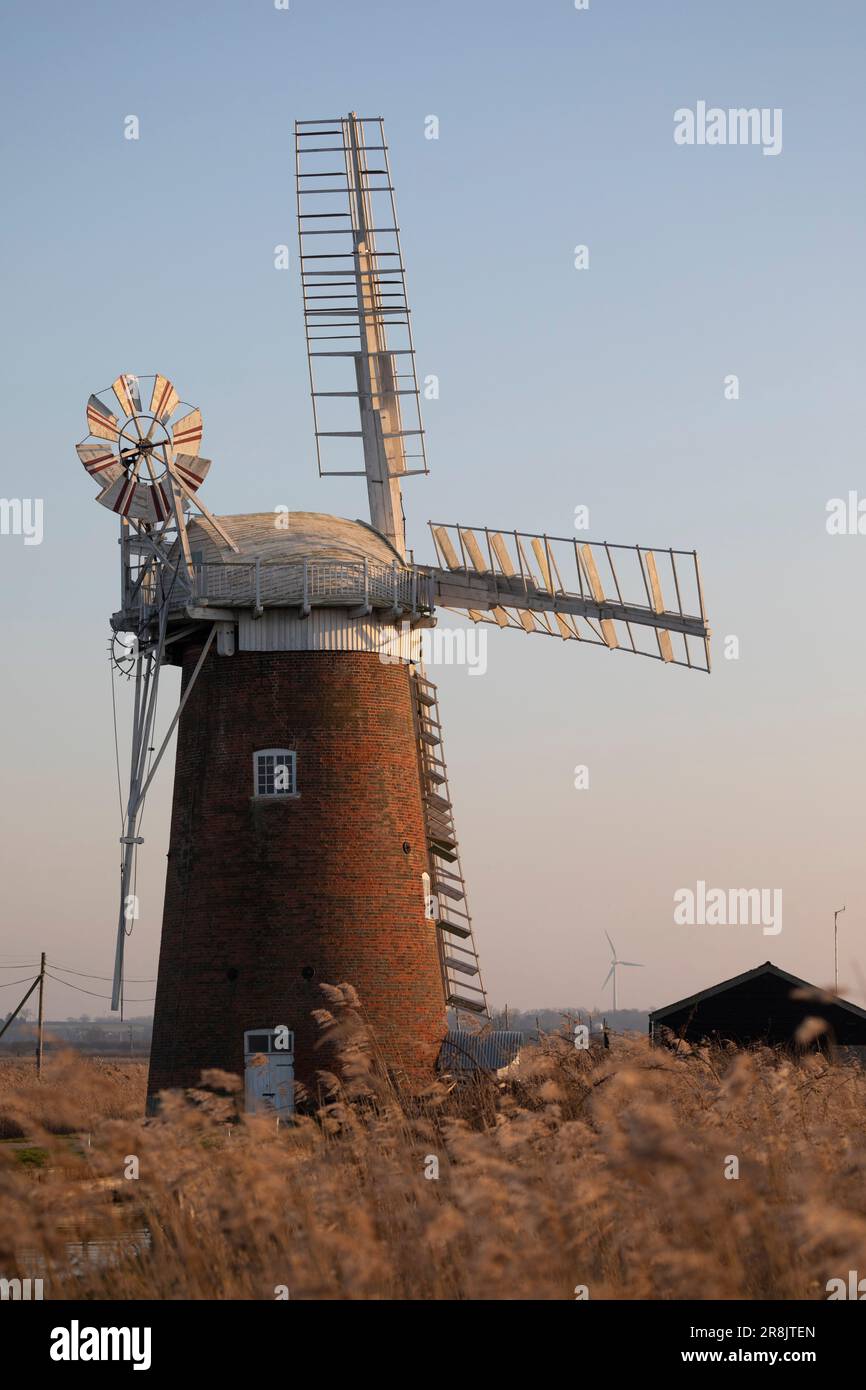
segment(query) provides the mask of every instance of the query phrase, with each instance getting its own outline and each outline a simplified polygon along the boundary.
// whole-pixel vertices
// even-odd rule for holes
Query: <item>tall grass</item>
[[[166,1095],[158,1118],[142,1119],[143,1066],[52,1058],[42,1084],[23,1068],[0,1070],[0,1124],[17,1125],[48,1157],[43,1167],[22,1163],[12,1144],[0,1144],[0,1276],[43,1273],[46,1298],[273,1298],[281,1286],[295,1299],[571,1299],[582,1285],[593,1299],[824,1298],[827,1279],[866,1269],[866,1072],[816,1055],[797,1062],[774,1051],[690,1050],[676,1057],[639,1039],[615,1039],[609,1052],[578,1052],[568,1037],[551,1036],[525,1052],[516,1076],[457,1085],[443,1077],[421,1097],[400,1096],[382,1076],[350,988],[332,989],[318,1022],[338,1054],[308,1115],[278,1129],[273,1118],[238,1118],[237,1079],[206,1072],[200,1090]],[[69,1244],[113,1236],[120,1240],[110,1257],[69,1270]],[[146,1226],[151,1246],[130,1248],[123,1235]],[[90,1145],[63,1136],[70,1128],[91,1133]]]

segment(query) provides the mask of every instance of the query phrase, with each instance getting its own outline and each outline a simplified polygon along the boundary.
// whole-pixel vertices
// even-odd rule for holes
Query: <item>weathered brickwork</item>
[[[428,867],[409,676],[405,666],[383,664],[375,654],[338,652],[240,652],[228,658],[211,650],[180,720],[149,1091],[197,1083],[202,1069],[212,1067],[242,1073],[244,1030],[283,1024],[296,1032],[295,1075],[309,1084],[326,1060],[315,1047],[318,1034],[310,1012],[323,1006],[320,982],[354,984],[387,1064],[417,1084],[429,1080],[446,1024],[434,926],[425,920],[422,874]],[[253,752],[284,747],[297,752],[298,797],[253,798]],[[183,654],[184,685],[201,648]]]

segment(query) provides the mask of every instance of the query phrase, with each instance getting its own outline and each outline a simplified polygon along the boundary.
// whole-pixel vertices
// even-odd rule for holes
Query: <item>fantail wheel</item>
[[[207,474],[211,461],[197,456],[203,431],[201,412],[181,401],[171,381],[160,375],[142,378],[123,373],[105,390],[91,395],[87,405],[88,437],[75,447],[85,468],[101,486],[97,501],[124,517],[148,524],[164,522],[174,514],[173,494],[179,504],[183,495],[191,500]],[[153,383],[143,394],[150,401],[146,409],[142,404],[142,384]]]

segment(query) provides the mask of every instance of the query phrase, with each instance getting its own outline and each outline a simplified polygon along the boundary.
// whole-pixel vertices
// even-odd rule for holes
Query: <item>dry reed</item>
[[[41,1084],[23,1064],[0,1067],[0,1133],[25,1132],[29,1148],[0,1143],[0,1276],[43,1275],[46,1297],[272,1299],[283,1289],[294,1299],[570,1299],[584,1285],[593,1299],[824,1298],[827,1279],[866,1269],[866,1071],[816,1054],[797,1061],[771,1050],[693,1049],[677,1057],[640,1039],[616,1038],[610,1051],[578,1052],[567,1036],[550,1036],[524,1052],[518,1072],[502,1082],[483,1077],[468,1085],[439,1080],[420,1098],[399,1095],[381,1076],[349,986],[330,990],[318,1023],[337,1045],[338,1062],[322,1079],[321,1104],[289,1126],[277,1127],[273,1117],[237,1119],[237,1080],[210,1072],[199,1090],[167,1094],[159,1117],[142,1119],[144,1065],[52,1057]],[[82,1260],[69,1252],[97,1240],[102,1258]],[[739,1161],[739,1178],[727,1178],[733,1156]]]

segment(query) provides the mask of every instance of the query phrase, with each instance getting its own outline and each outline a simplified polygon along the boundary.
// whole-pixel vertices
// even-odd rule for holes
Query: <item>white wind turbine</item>
[[[617,1011],[617,998],[616,989],[617,981],[616,972],[618,966],[643,967],[643,963],[633,962],[618,959],[615,946],[606,929],[605,934],[612,950],[612,961],[610,969],[605,979],[603,988],[612,977],[613,985],[612,984],[613,993],[613,1012]]]

